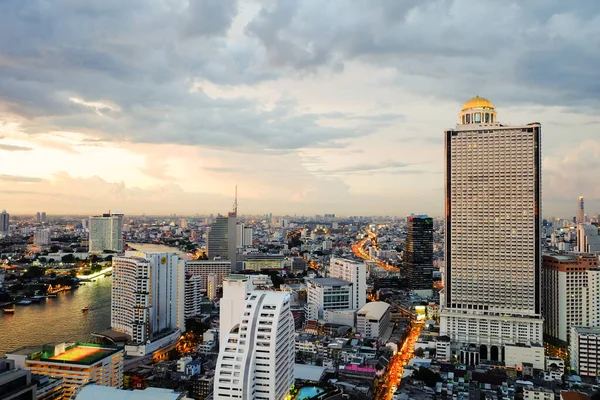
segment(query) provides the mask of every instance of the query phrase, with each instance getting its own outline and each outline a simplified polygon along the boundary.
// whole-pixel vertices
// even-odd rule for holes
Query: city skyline
[[[595,79],[598,52],[581,38],[594,37],[598,6],[591,1],[572,5],[511,2],[495,5],[472,2],[442,2],[434,5],[379,3],[371,7],[303,2],[298,4],[221,1],[207,13],[202,2],[187,9],[187,2],[146,2],[129,7],[103,2],[73,10],[67,2],[57,2],[45,17],[45,26],[37,26],[35,7],[16,1],[2,4],[3,33],[25,32],[27,47],[12,47],[9,41],[0,43],[6,66],[0,73],[2,121],[0,125],[1,183],[0,206],[15,214],[34,213],[42,202],[49,213],[93,214],[95,210],[110,208],[132,214],[227,212],[230,208],[232,188],[239,182],[241,211],[254,214],[269,211],[279,214],[332,212],[343,215],[370,214],[373,208],[390,215],[417,213],[442,215],[443,203],[443,132],[455,118],[458,106],[477,94],[488,98],[503,111],[504,123],[526,124],[534,114],[545,127],[543,173],[544,215],[575,215],[573,198],[584,195],[590,213],[600,211],[600,191],[591,185],[594,158],[600,153],[600,142],[594,136],[600,124],[595,115],[599,97],[587,84]],[[493,56],[483,57],[472,48],[486,48],[494,42]],[[92,21],[97,29],[83,33],[78,29]],[[313,32],[328,32],[317,43]],[[482,18],[470,18],[474,11]]]

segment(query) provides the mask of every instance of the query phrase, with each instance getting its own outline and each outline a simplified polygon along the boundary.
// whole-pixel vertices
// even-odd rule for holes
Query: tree
[[[412,377],[416,380],[423,381],[428,387],[434,387],[438,381],[442,381],[441,376],[427,368],[421,367],[413,372]]]
[[[38,278],[44,275],[45,271],[41,268],[37,266],[29,266],[27,270],[23,275],[24,278]]]
[[[61,261],[64,263],[73,263],[75,262],[75,258],[74,255],[69,253],[61,257]]]

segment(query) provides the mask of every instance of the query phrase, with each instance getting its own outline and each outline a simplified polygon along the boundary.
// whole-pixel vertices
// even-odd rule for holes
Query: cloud
[[[188,19],[185,24],[184,33],[191,36],[201,36],[224,35],[229,28],[237,12],[237,0],[188,0],[188,8],[187,13]]]
[[[30,151],[34,149],[30,147],[4,144],[0,143],[0,150],[11,151]],[[1,140],[1,136],[0,138]]]
[[[357,174],[387,173],[418,174],[427,173],[427,171],[421,170],[416,170],[406,169],[415,165],[397,161],[385,161],[385,162],[374,164],[367,163],[354,165],[340,168],[327,170],[321,169],[314,171],[319,175]]]
[[[10,182],[31,183],[40,182],[44,181],[43,179],[35,177],[22,176],[12,175],[0,174],[0,181]]]

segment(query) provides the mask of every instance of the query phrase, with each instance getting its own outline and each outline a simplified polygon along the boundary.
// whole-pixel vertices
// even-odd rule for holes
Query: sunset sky
[[[600,213],[600,115],[600,4],[595,0],[476,1],[322,0],[101,0],[0,0],[0,208],[15,214],[33,212],[95,214],[109,209],[130,214],[184,214],[225,213],[231,208],[235,184],[239,186],[240,213],[371,215],[441,214],[443,205],[443,130],[454,126],[462,104],[475,95],[486,97],[497,107],[499,121],[509,124],[541,122],[543,138],[543,215],[575,216],[578,195],[584,195],[588,215]]]

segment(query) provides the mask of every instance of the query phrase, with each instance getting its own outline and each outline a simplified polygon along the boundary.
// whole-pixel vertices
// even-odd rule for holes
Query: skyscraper
[[[445,131],[445,205],[446,219],[444,292],[441,304],[441,334],[451,337],[454,354],[460,356],[461,361],[472,364],[485,359],[503,361],[509,355],[504,352],[518,347],[505,345],[513,343],[542,342],[541,293],[541,215],[541,124],[535,123],[519,126],[502,125],[496,120],[497,112],[490,101],[477,96],[466,103],[459,114],[460,121],[456,128]]]
[[[225,342],[221,345],[216,367],[214,383],[214,400],[221,400],[234,398],[270,400],[282,400],[286,398],[294,381],[293,374],[295,359],[294,321],[290,308],[291,298],[288,292],[262,291],[251,291],[242,305],[243,313],[226,336]]]
[[[3,210],[0,214],[0,234],[5,235],[9,234],[9,214],[5,211],[7,210]]]
[[[237,217],[235,213],[229,213],[228,217],[218,216],[215,221],[210,225],[210,229],[208,233],[207,246],[207,255],[209,259],[213,259],[219,257],[223,259],[227,259],[231,261],[232,270],[236,271],[237,239]]]
[[[409,282],[411,290],[424,297],[432,296],[433,276],[433,219],[425,215],[412,215],[407,218],[407,232],[406,243],[404,251],[404,257],[408,272]]]
[[[584,200],[583,196],[580,196],[578,200],[577,214],[576,219],[577,224],[583,223],[587,222],[585,221],[584,204]]]
[[[89,252],[102,252],[106,250],[118,252],[123,252],[123,235],[122,231],[123,227],[123,213],[113,213],[111,214],[104,214],[101,216],[94,216],[89,218]]]
[[[145,345],[154,340],[156,335],[160,333],[162,338],[164,332],[171,331],[178,337],[179,332],[185,330],[184,310],[185,304],[185,288],[184,275],[185,263],[174,253],[143,253],[131,251],[126,251],[125,256],[113,258],[113,278],[111,304],[111,326],[113,330],[127,334],[131,339],[131,345],[139,345],[139,351],[146,353],[157,349]],[[126,348],[126,352],[130,353],[130,349]]]

